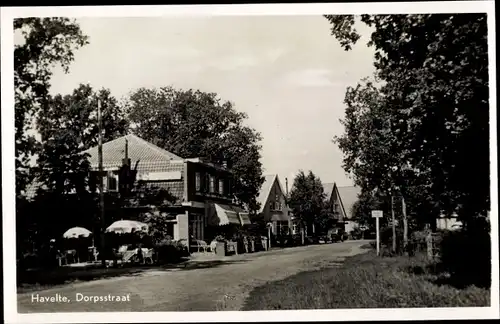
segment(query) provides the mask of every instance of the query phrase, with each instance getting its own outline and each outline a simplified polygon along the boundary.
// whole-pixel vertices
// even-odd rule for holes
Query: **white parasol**
[[[64,238],[70,238],[87,237],[92,234],[92,232],[84,228],[80,227],[75,227],[68,229],[63,235]]]
[[[121,220],[115,222],[109,226],[106,230],[106,232],[123,233],[140,232],[138,231],[147,232],[148,230],[148,225],[144,223],[136,221],[128,220]]]

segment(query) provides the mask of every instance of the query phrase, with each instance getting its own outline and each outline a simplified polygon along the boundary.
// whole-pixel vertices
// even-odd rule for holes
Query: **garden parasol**
[[[136,221],[128,220],[121,220],[115,222],[109,226],[106,230],[106,232],[122,233],[143,232],[147,232],[148,230],[148,225],[144,223]]]
[[[92,234],[92,232],[82,227],[74,227],[69,229],[63,234],[64,239],[65,238],[72,238],[87,237]]]

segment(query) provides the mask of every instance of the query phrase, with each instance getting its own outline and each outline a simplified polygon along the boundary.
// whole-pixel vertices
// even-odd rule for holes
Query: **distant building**
[[[283,233],[287,233],[287,234],[293,230],[290,210],[286,202],[286,193],[285,189],[282,185],[277,174],[272,174],[264,176],[265,180],[261,187],[257,200],[260,204],[260,208],[258,212],[263,218],[266,223],[271,223],[273,234]]]
[[[329,198],[334,214],[338,215],[338,220],[339,224],[344,224],[344,230],[348,233],[354,230],[359,224],[352,213],[352,208],[357,200],[360,193],[361,193],[361,188],[354,186],[344,186],[340,187],[333,183],[333,185],[329,184],[325,184],[324,186]]]
[[[450,215],[441,214],[439,218],[436,219],[436,228],[439,230],[457,230],[462,228],[462,222],[458,220],[458,214],[454,213]]]
[[[334,183],[325,183],[323,184],[324,192],[325,196],[328,203],[328,207],[332,209],[330,210],[334,215],[334,216],[337,221],[337,227],[340,223],[343,227],[344,218],[342,213],[340,213],[340,210],[338,206],[338,202],[336,200],[337,194],[335,194],[337,189],[336,188],[336,184]]]

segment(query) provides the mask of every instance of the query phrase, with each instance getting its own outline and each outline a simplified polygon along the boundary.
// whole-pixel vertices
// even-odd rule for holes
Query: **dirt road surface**
[[[18,294],[18,313],[64,312],[147,311],[220,311],[240,310],[249,292],[254,288],[270,281],[281,280],[300,272],[318,269],[325,266],[340,265],[344,258],[367,251],[359,248],[368,241],[346,241],[348,242],[290,248],[221,258],[217,259],[213,256],[201,256],[189,262],[185,268],[167,269],[152,269],[131,275],[72,284],[47,290]],[[36,297],[55,297],[59,300],[66,296],[67,302],[37,302]],[[125,301],[104,301],[109,296],[124,296]],[[90,301],[77,301],[77,297],[86,296]]]

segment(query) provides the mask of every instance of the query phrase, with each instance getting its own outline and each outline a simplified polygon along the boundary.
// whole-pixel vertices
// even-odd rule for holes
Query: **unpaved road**
[[[303,271],[314,270],[327,265],[340,264],[344,258],[366,251],[359,248],[367,241],[347,241],[349,242],[282,249],[230,257],[219,260],[209,257],[190,262],[185,268],[148,270],[138,274],[74,284],[37,292],[18,294],[18,313],[63,312],[144,311],[195,311],[240,310],[248,294],[253,288],[270,281],[280,280]],[[87,296],[130,295],[129,301],[100,301],[94,302],[76,301],[77,293]],[[69,302],[52,302],[44,303],[36,302],[33,296],[43,297],[59,296],[68,298]]]

